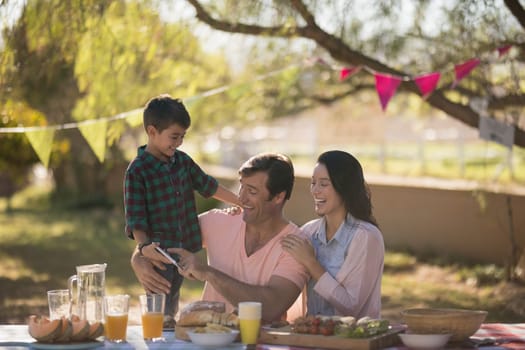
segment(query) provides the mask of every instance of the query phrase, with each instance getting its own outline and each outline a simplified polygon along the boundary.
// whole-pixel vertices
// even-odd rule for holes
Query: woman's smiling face
[[[328,171],[325,165],[320,163],[316,163],[311,180],[310,190],[314,201],[314,207],[315,211],[318,215],[323,216],[337,211],[344,210],[344,204],[340,195],[336,191],[332,184]]]

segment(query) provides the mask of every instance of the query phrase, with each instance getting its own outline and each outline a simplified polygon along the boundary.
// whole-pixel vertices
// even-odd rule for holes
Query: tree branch
[[[491,109],[502,109],[506,107],[509,107],[516,106],[516,107],[525,105],[525,96],[521,94],[511,94],[501,97],[493,97],[489,100],[489,104],[488,108]]]
[[[292,0],[290,1],[292,5],[295,9],[296,9],[306,22],[308,26],[312,26],[317,27],[317,25],[315,21],[315,17],[309,12],[306,6],[302,1],[298,0]]]
[[[519,0],[504,0],[504,2],[506,6],[510,11],[523,28],[525,29],[525,10],[521,5]]]
[[[404,72],[399,71],[357,51],[353,50],[341,39],[322,30],[315,22],[314,18],[307,8],[302,0],[290,0],[292,5],[304,19],[308,25],[301,27],[268,27],[227,22],[214,19],[201,5],[198,0],[186,0],[195,7],[198,19],[215,29],[227,32],[256,35],[273,36],[287,38],[297,36],[313,40],[320,46],[326,49],[333,59],[355,66],[366,66],[375,71],[400,76],[410,76]],[[430,105],[440,110],[470,126],[478,129],[479,121],[479,115],[468,106],[450,101],[441,91],[437,90],[426,100]],[[519,20],[525,12],[517,0],[504,0],[508,7]],[[525,131],[516,127],[515,134],[515,144],[525,148]],[[403,89],[415,94],[420,95],[417,85],[412,81],[402,82]]]
[[[186,0],[192,5],[193,5],[196,11],[196,17],[201,21],[213,28],[224,32],[233,33],[238,33],[250,35],[269,36],[274,36],[288,38],[296,37],[298,34],[298,27],[282,26],[268,27],[244,24],[242,23],[233,23],[217,20],[212,17],[200,3],[198,0]]]

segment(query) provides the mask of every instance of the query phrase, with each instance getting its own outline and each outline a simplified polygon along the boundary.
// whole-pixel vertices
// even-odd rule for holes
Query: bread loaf
[[[225,306],[224,302],[212,301],[196,301],[186,305],[180,312],[181,317],[188,313],[196,311],[207,310],[216,311],[214,312],[224,313],[225,311]]]
[[[210,323],[212,323],[230,327],[238,327],[238,319],[237,315],[230,313],[223,313],[217,312],[210,310],[199,310],[186,313],[181,315],[176,325],[185,327],[190,326],[196,327],[197,326],[205,326]]]

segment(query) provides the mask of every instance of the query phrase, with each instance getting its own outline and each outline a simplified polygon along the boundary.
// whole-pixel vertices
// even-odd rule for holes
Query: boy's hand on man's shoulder
[[[227,208],[221,209],[221,211],[229,215],[235,216],[236,215],[240,215],[242,212],[243,211],[241,207],[239,206],[233,206]]]

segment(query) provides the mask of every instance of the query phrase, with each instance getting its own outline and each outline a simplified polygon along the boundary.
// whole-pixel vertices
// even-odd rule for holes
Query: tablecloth
[[[515,324],[491,323],[485,323],[481,327],[470,339],[469,341],[458,344],[451,344],[447,345],[446,349],[470,349],[479,348],[483,350],[525,350],[525,323]],[[203,348],[190,343],[174,339],[173,332],[163,332],[167,342],[158,344],[146,344],[142,338],[142,331],[141,326],[128,326],[127,344],[114,345],[102,342],[97,349],[139,350],[148,349],[153,350],[172,349],[174,350],[179,349],[202,350]],[[26,325],[0,325],[0,349],[19,350],[23,350],[29,348],[34,341],[28,334]],[[312,350],[312,348],[260,344],[255,347],[258,350]],[[246,347],[241,344],[236,343],[221,349],[230,350],[246,350]],[[405,350],[409,348],[399,345],[400,346],[390,347],[383,350]],[[73,350],[74,348],[63,346],[58,346],[56,350]]]

